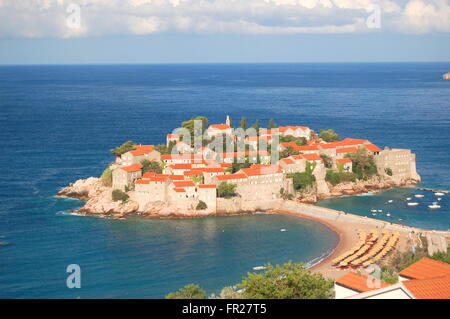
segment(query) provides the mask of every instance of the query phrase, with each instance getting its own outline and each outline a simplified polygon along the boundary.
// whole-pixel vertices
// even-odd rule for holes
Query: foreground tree
[[[362,179],[365,180],[377,174],[377,167],[375,162],[373,156],[361,147],[355,152],[347,153],[344,157],[352,160],[353,164],[353,171],[358,179]]]
[[[237,287],[243,289],[242,298],[247,299],[330,299],[334,297],[333,289],[333,280],[327,279],[318,273],[314,274],[304,268],[302,263],[296,264],[290,262],[282,266],[278,265],[274,267],[270,264],[266,265],[267,269],[262,273],[249,273]]]
[[[197,285],[193,284],[192,284],[184,286],[185,287],[181,288],[176,292],[170,293],[166,295],[165,299],[206,299],[206,292]]]
[[[328,142],[339,141],[339,137],[337,133],[333,130],[331,129],[325,130],[321,129],[319,135],[320,138],[326,142]]]
[[[247,128],[247,118],[245,117],[241,117],[240,123],[240,127],[244,130],[248,129]]]

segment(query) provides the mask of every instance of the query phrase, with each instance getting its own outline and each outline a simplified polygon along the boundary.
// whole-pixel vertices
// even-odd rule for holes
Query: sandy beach
[[[380,233],[382,229],[397,230],[400,232],[400,238],[395,248],[395,251],[407,251],[412,244],[417,244],[419,234],[425,235],[430,232],[434,234],[438,233],[443,236],[450,237],[449,232],[439,232],[413,228],[401,225],[393,224],[378,220],[359,216],[316,206],[303,204],[301,205],[296,205],[290,209],[279,209],[271,210],[271,212],[286,215],[293,216],[318,222],[328,227],[339,235],[339,242],[331,254],[319,263],[310,268],[314,272],[320,272],[326,277],[336,279],[351,270],[341,270],[332,266],[332,260],[351,248],[359,241],[358,230],[364,230],[367,234],[376,228]],[[387,258],[393,255],[392,251]]]

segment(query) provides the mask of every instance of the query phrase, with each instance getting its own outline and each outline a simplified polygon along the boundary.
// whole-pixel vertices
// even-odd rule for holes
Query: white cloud
[[[380,5],[382,18],[381,31],[414,33],[439,32],[450,32],[450,0],[273,0],[0,0],[0,37],[57,37],[61,38],[123,34],[135,34],[139,35],[166,32],[272,34],[373,32],[377,30],[367,28],[366,20],[370,14],[365,10],[375,4]],[[81,24],[79,28],[69,28],[66,22],[68,14],[66,10],[70,3],[78,4],[81,9]]]

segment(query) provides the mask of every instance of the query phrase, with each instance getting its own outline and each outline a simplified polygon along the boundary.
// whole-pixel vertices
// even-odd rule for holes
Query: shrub
[[[337,133],[333,130],[331,129],[325,130],[321,129],[319,135],[320,138],[326,142],[328,142],[339,141],[339,137]]]
[[[111,187],[112,185],[112,171],[108,166],[103,172],[100,178],[101,184],[107,187]]]
[[[165,299],[206,299],[206,292],[197,285],[191,284],[189,285],[184,286],[186,287],[181,288],[176,292],[168,293],[170,294],[166,295]]]
[[[385,172],[388,176],[392,176],[393,174],[392,169],[391,168],[387,168],[386,167]]]
[[[347,182],[355,182],[356,180],[356,176],[354,173],[350,172],[338,172],[330,170],[328,170],[326,174],[326,176],[325,180],[327,181],[334,186],[340,183]]]
[[[226,182],[222,182],[219,186],[217,192],[218,190],[218,197],[230,198],[234,196],[236,196],[235,191],[237,185],[235,184],[230,184]]]
[[[197,205],[196,208],[196,210],[203,210],[207,209],[207,204],[204,202],[200,200]]]
[[[119,201],[126,202],[129,198],[129,196],[124,192],[118,189],[116,189],[112,191],[112,200],[115,201]]]
[[[353,163],[353,171],[358,179],[366,180],[371,177],[377,174],[377,167],[374,160],[373,156],[364,149],[360,148],[355,152],[345,154],[345,158],[351,159]]]
[[[333,161],[331,157],[327,155],[323,154],[320,155],[320,156],[324,163],[325,168],[332,168],[333,164]]]
[[[293,174],[289,174],[288,177],[292,177],[293,179],[293,185],[295,190],[298,191],[303,191],[313,185],[316,180],[315,176],[313,174],[314,169],[317,163],[311,164],[311,162],[307,162],[305,172],[297,172]]]
[[[433,254],[430,258],[444,262],[450,264],[450,248],[447,248],[447,252],[438,252]]]
[[[120,146],[110,150],[114,155],[119,156],[127,152],[135,149],[132,141],[127,141]]]

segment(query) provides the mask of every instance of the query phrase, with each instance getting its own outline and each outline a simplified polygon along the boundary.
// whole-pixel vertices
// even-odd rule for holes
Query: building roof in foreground
[[[364,292],[386,287],[390,285],[389,283],[375,279],[371,280],[371,278],[355,272],[349,272],[336,280],[336,284],[358,292]]]
[[[428,258],[429,257],[425,257],[402,270],[399,274],[400,276],[405,277],[412,279],[427,279],[448,276],[450,276],[450,264]]]
[[[445,277],[435,278],[420,280],[406,280],[401,283],[413,294],[415,298],[420,299],[450,299],[450,276]]]
[[[125,171],[130,173],[132,172],[136,172],[141,170],[143,166],[139,163],[137,163],[127,166],[121,167],[121,169]]]

